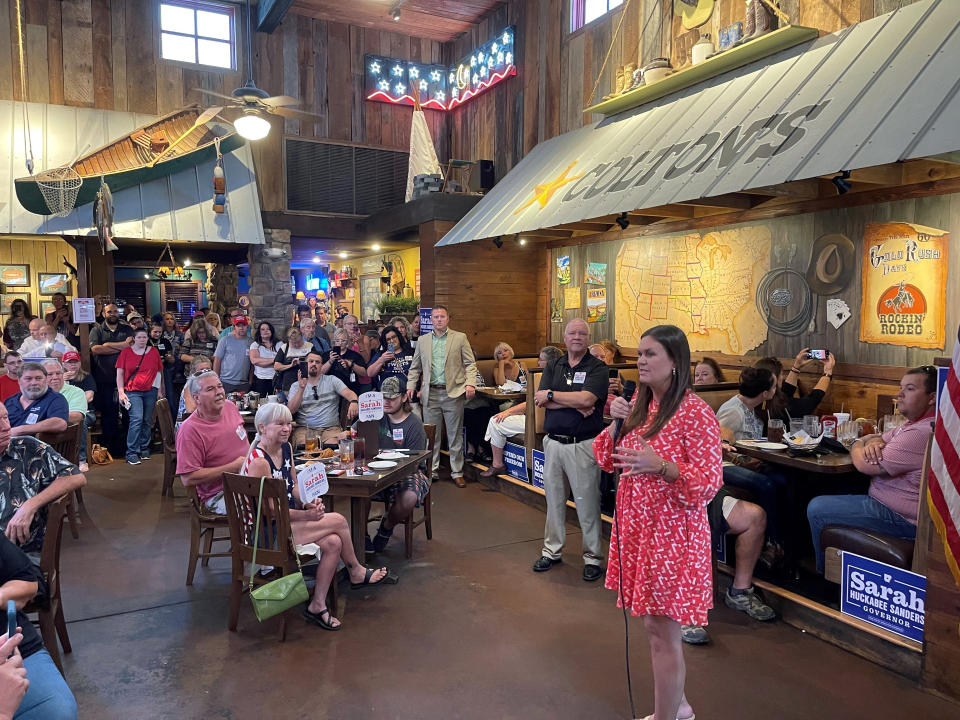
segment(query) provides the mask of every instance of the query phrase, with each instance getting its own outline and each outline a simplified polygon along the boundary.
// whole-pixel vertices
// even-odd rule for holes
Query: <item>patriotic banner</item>
[[[933,521],[944,545],[947,562],[953,574],[956,583],[960,585],[960,498],[960,329],[958,334],[946,380],[938,399],[938,413],[935,427],[928,487],[928,503]]]

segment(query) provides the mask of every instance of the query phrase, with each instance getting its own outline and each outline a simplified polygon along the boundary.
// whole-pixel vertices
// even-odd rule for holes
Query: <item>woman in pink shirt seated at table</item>
[[[820,539],[822,530],[829,525],[840,525],[874,531],[884,534],[908,539],[915,538],[923,460],[932,430],[936,398],[937,370],[931,365],[908,370],[901,380],[897,406],[907,419],[906,423],[892,430],[858,439],[850,448],[851,459],[858,470],[872,477],[867,495],[828,495],[815,497],[808,505],[807,514],[811,529],[818,571],[823,573],[825,564]]]
[[[289,512],[295,550],[301,555],[312,555],[320,552],[313,597],[301,613],[306,620],[326,630],[337,631],[342,625],[332,614],[326,604],[328,590],[341,559],[347,567],[353,588],[379,584],[389,576],[387,568],[366,568],[358,559],[354,550],[347,520],[339,513],[326,513],[322,499],[305,504],[301,503],[296,469],[294,465],[292,447],[289,441],[292,430],[292,414],[286,406],[278,403],[268,403],[259,408],[255,417],[257,433],[240,471],[241,476],[268,476],[285,481],[289,504]]]

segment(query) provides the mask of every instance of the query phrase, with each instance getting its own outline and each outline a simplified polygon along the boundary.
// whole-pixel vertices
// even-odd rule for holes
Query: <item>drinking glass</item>
[[[790,418],[790,434],[794,435],[803,429],[803,420],[800,418]]]
[[[307,435],[305,437],[305,452],[310,453],[316,452],[319,448],[318,437],[313,433],[308,431]]]
[[[821,434],[819,418],[816,416],[808,415],[803,417],[802,424],[802,428],[810,437],[817,437]]]
[[[855,421],[846,421],[839,424],[837,429],[838,439],[843,445],[849,448],[859,436],[861,431],[861,424]]]
[[[339,441],[339,445],[340,461],[341,467],[349,472],[353,470],[354,460],[354,442],[352,438],[346,438]]]
[[[782,442],[785,428],[783,420],[776,419],[768,421],[768,429],[767,434],[769,442]]]

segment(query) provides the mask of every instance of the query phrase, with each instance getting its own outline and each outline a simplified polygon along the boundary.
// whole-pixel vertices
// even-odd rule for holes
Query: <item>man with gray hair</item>
[[[42,365],[34,362],[24,364],[19,380],[21,392],[7,399],[4,404],[8,413],[13,436],[32,435],[42,432],[59,432],[66,429],[69,411],[68,404],[65,398],[57,392],[51,392],[48,385],[47,372]]]
[[[187,379],[186,391],[196,403],[196,409],[180,426],[176,436],[177,472],[185,486],[195,486],[200,500],[206,507],[220,514],[226,514],[223,496],[222,473],[239,473],[250,447],[243,421],[236,406],[227,400],[223,384],[215,372],[206,370],[198,375],[192,375]]]
[[[570,321],[565,328],[564,337],[567,353],[545,367],[534,401],[536,405],[545,409],[544,466],[544,487],[547,504],[544,545],[541,554],[533,566],[534,572],[544,572],[561,562],[566,536],[566,501],[572,489],[582,533],[583,558],[585,565],[582,576],[585,581],[597,581],[604,575],[600,512],[600,469],[595,460],[592,447],[593,439],[603,428],[603,410],[608,388],[608,370],[606,365],[588,352],[590,330],[585,320],[577,318]]]
[[[316,322],[311,318],[307,317],[300,321],[300,328],[303,340],[312,346],[315,352],[322,354],[329,352],[330,348],[330,344],[321,337],[317,337],[317,329]]]
[[[59,393],[66,399],[68,406],[68,424],[82,423],[86,416],[88,405],[84,390],[79,387],[65,382],[63,366],[60,361],[54,358],[48,358],[41,363],[47,372],[48,387],[53,391]]]

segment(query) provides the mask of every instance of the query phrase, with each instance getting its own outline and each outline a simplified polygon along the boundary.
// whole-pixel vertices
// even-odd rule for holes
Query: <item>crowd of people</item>
[[[232,308],[224,321],[203,309],[181,330],[170,313],[146,321],[137,310],[106,302],[89,336],[93,373],[84,372],[65,301],[41,321],[19,306],[3,328],[8,346],[0,379],[0,441],[6,461],[0,475],[23,475],[22,484],[4,484],[0,522],[7,539],[0,554],[36,554],[42,541],[46,504],[85,483],[86,446],[75,468],[34,437],[79,423],[86,433],[99,418],[103,441],[133,466],[149,458],[157,399],[167,397],[176,423],[177,473],[210,512],[225,513],[222,473],[270,475],[286,482],[296,550],[320,557],[316,589],[302,612],[305,620],[329,631],[342,627],[325,600],[338,564],[344,563],[354,586],[378,585],[391,577],[387,567],[369,567],[354,552],[346,519],[317,502],[301,503],[292,448],[310,435],[329,445],[349,435],[362,393],[378,389],[384,398],[381,447],[427,448],[424,422],[446,437],[451,480],[462,489],[466,462],[487,461],[484,478],[505,472],[504,448],[508,439],[526,433],[527,403],[496,404],[476,392],[485,384],[467,335],[450,327],[452,315],[441,303],[432,308],[432,330],[419,336],[402,317],[366,331],[349,313],[333,322],[316,302],[299,307],[284,338],[269,321],[252,322],[240,308]],[[694,390],[727,382],[722,366],[707,356],[693,363],[686,335],[673,325],[646,330],[638,346],[636,392],[623,379],[624,357],[614,342],[591,343],[589,324],[576,318],[564,327],[563,348],[543,347],[536,362],[541,373],[532,400],[542,411],[546,514],[543,545],[532,571],[547,572],[563,562],[567,500],[573,498],[582,534],[582,578],[616,591],[618,605],[643,618],[653,657],[656,717],[691,718],[694,711],[685,697],[682,643],[708,643],[707,618],[712,605],[711,536],[735,536],[735,575],[722,596],[726,605],[762,622],[776,617],[754,586],[754,572],[782,564],[790,537],[787,518],[796,506],[795,483],[786,470],[739,453],[736,442],[765,437],[771,424],[814,413],[829,389],[836,357],[815,360],[804,347],[787,370],[772,356],[739,368],[733,395],[714,412]],[[896,429],[859,438],[849,450],[856,469],[871,479],[867,494],[816,496],[806,507],[817,570],[825,567],[819,532],[835,522],[906,538],[915,535],[922,461],[934,408],[936,372],[927,366],[905,373],[897,401],[906,421]],[[433,455],[387,492],[388,508],[366,549],[383,553],[395,529],[425,498],[440,469],[440,441]],[[531,370],[506,342],[493,347],[493,383],[525,387]],[[252,444],[231,394],[252,391],[261,396]],[[605,477],[617,492],[609,549],[602,541],[601,492]],[[813,389],[799,393],[799,374],[821,370]],[[31,649],[27,632],[6,641]],[[29,566],[10,561],[26,582]],[[43,460],[28,467],[27,456]],[[11,494],[27,487],[19,501]]]

